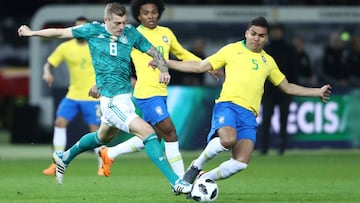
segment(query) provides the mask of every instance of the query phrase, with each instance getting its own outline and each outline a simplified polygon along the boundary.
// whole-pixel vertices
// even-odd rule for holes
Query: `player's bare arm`
[[[51,67],[50,63],[48,63],[48,62],[44,64],[43,71],[43,75],[42,77],[43,79],[48,85],[50,87],[52,86],[54,79],[53,75],[52,74],[50,68],[51,70]]]
[[[213,70],[212,66],[211,65],[207,59],[205,59],[201,61],[184,61],[168,60],[167,63],[168,67],[179,71],[185,72],[202,73],[204,72]]]
[[[71,27],[65,28],[49,28],[35,31],[26,25],[21,25],[18,30],[18,34],[20,37],[33,36],[45,37],[56,38],[71,38],[73,37],[71,29]]]
[[[158,50],[153,47],[151,47],[147,53],[149,55],[152,57],[153,57],[153,62],[154,62],[156,67],[160,70],[161,74],[160,73],[159,79],[160,83],[168,84],[170,83],[170,79],[171,77],[168,71],[168,68],[165,60],[163,56]]]
[[[331,87],[329,84],[325,85],[324,85],[320,88],[312,88],[306,87],[291,83],[288,82],[286,78],[279,84],[281,85],[277,86],[285,93],[291,95],[298,96],[315,97],[319,97],[323,102],[327,102],[330,98],[331,91]]]

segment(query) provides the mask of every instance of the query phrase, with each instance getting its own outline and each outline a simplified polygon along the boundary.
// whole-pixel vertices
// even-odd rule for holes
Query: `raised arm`
[[[35,31],[30,28],[26,25],[21,25],[18,30],[18,35],[21,37],[39,36],[40,37],[59,38],[73,38],[71,27],[65,28],[48,28]]]
[[[306,87],[291,83],[288,82],[286,78],[279,84],[281,85],[277,86],[285,93],[291,95],[297,96],[314,97],[319,97],[323,102],[327,102],[330,98],[331,91],[331,87],[329,84],[325,85],[320,88],[314,88]]]

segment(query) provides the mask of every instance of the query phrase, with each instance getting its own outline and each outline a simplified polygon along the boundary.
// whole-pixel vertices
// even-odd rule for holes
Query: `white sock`
[[[211,170],[212,171],[207,172],[200,177],[209,178],[210,178],[213,180],[219,180],[228,178],[233,175],[247,168],[248,165],[246,163],[240,162],[236,160],[232,159],[226,161],[219,165],[220,166],[216,168]]]
[[[104,146],[100,146],[96,148],[94,148],[94,152],[98,160],[98,167],[101,168],[102,166],[102,160],[100,156],[99,157],[99,153],[100,149]]]
[[[67,140],[66,129],[67,128],[54,127],[53,144],[53,148],[54,152],[63,152],[65,149]]]
[[[220,143],[220,139],[219,137],[215,137],[209,142],[203,151],[197,159],[195,160],[194,161],[193,165],[197,167],[199,168],[197,169],[202,169],[206,162],[208,161],[220,153],[221,152],[229,150],[227,149]]]
[[[173,170],[179,177],[183,177],[184,171],[184,165],[183,161],[182,156],[179,150],[179,146],[178,141],[174,142],[164,142],[165,146],[165,154],[170,165]]]
[[[122,143],[119,144],[112,147],[109,147],[108,152],[109,159],[110,158],[114,160],[119,155],[128,153],[137,152],[143,149],[144,147],[143,141],[139,138],[139,137],[135,136],[131,138]]]

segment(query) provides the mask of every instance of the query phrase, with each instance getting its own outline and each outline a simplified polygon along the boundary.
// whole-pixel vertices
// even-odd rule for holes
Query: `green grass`
[[[108,203],[117,202],[195,202],[191,200],[187,200],[184,195],[176,196],[171,193],[170,186],[166,180],[147,158],[144,152],[126,155],[118,158],[112,168],[112,173],[110,177],[100,177],[96,176],[97,168],[97,162],[93,153],[87,152],[82,154],[76,158],[66,172],[63,185],[57,185],[54,177],[43,176],[41,172],[50,162],[50,146],[28,145],[0,145],[0,202],[42,203],[59,202],[104,202]],[[283,156],[277,156],[273,151],[267,156],[262,156],[255,152],[248,168],[244,171],[227,180],[217,181],[220,191],[217,202],[272,203],[284,202],[309,203],[321,202],[332,203],[354,203],[360,201],[360,150],[290,150]],[[200,151],[184,151],[183,155],[186,166],[198,155]],[[224,153],[207,164],[205,171],[229,157],[229,153]]]

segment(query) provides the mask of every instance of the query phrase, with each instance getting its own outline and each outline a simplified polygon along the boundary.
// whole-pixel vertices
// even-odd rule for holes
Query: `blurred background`
[[[213,53],[226,44],[235,41],[242,40],[248,21],[258,16],[265,16],[271,24],[281,24],[284,30],[284,39],[294,50],[294,69],[289,71],[295,73],[294,82],[309,86],[318,86],[328,82],[334,87],[331,101],[325,104],[318,99],[294,98],[289,107],[287,130],[289,137],[288,148],[314,149],[323,148],[360,148],[360,127],[359,123],[360,103],[360,1],[342,0],[316,0],[308,1],[294,0],[246,0],[242,1],[208,0],[168,0],[166,4],[166,9],[159,24],[172,28],[178,39],[186,48],[205,57]],[[55,69],[55,84],[50,89],[41,78],[43,65],[51,51],[62,41],[37,38],[18,38],[16,29],[22,24],[30,25],[34,29],[71,26],[75,17],[84,16],[92,20],[102,21],[103,9],[106,1],[94,1],[37,0],[21,2],[8,2],[6,7],[1,6],[0,38],[0,142],[11,144],[51,144],[54,112],[60,100],[67,91],[68,79],[66,67]],[[222,82],[215,82],[206,74],[196,78],[174,73],[172,82],[169,89],[169,109],[179,134],[180,146],[184,149],[198,149],[204,146],[210,123],[213,101],[218,95]],[[72,144],[88,129],[80,117],[68,127],[68,145]],[[276,147],[279,130],[279,113],[276,107],[271,120],[270,143],[271,148]],[[129,23],[137,25],[129,14]],[[257,122],[262,123],[262,111]],[[131,1],[122,1],[127,6]]]

